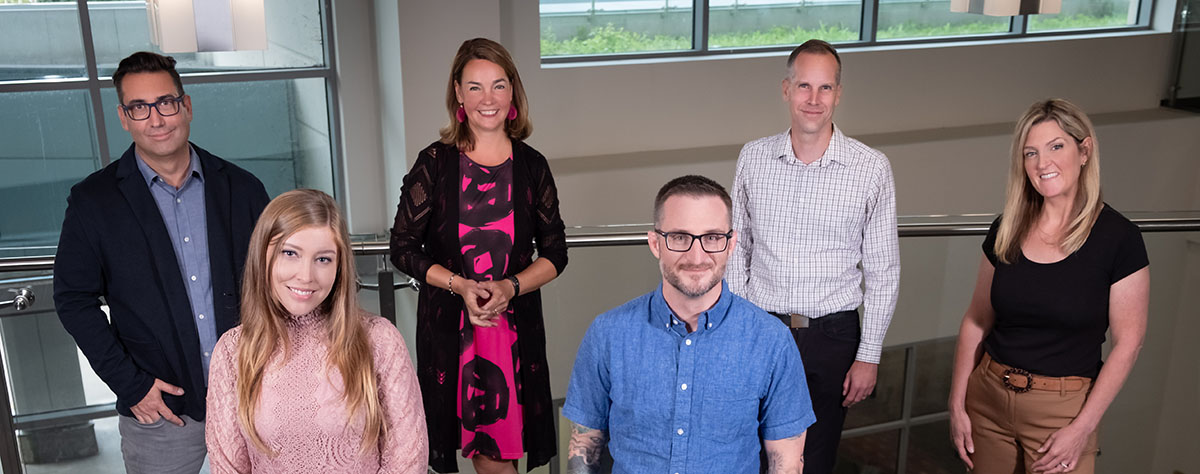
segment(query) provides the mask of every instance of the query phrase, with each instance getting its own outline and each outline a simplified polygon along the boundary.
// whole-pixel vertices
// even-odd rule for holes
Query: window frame
[[[965,35],[877,40],[879,0],[863,0],[860,16],[860,39],[855,41],[833,42],[840,52],[874,47],[915,46],[993,41],[1004,41],[1029,38],[1082,37],[1114,33],[1152,30],[1150,22],[1156,0],[1130,0],[1138,2],[1137,22],[1133,25],[1123,26],[1047,31],[1029,31],[1029,15],[1018,15],[1010,17],[1010,27],[1008,32]],[[681,58],[707,58],[746,54],[784,52],[792,50],[797,44],[711,49],[709,45],[709,0],[694,0],[693,11],[692,48],[687,50],[551,56],[542,56],[539,46],[539,55],[542,66],[632,60],[676,59]]]
[[[324,65],[317,67],[285,68],[269,68],[246,70],[179,73],[183,84],[241,83],[246,82],[291,80],[316,78],[324,79],[326,87],[326,107],[329,127],[332,179],[334,195],[338,202],[348,202],[347,189],[344,180],[344,160],[341,142],[341,117],[336,111],[340,110],[335,42],[333,22],[333,0],[316,0],[320,13]],[[76,5],[83,49],[86,77],[0,81],[0,94],[11,92],[31,92],[73,90],[88,90],[101,168],[110,164],[116,157],[112,156],[108,142],[105,114],[111,112],[105,109],[102,99],[102,90],[113,87],[111,75],[100,76],[87,0],[73,0]]]

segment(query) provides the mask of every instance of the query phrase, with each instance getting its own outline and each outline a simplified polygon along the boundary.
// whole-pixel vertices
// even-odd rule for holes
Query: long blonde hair
[[[483,59],[496,64],[503,69],[512,87],[512,105],[517,111],[517,118],[510,120],[506,119],[504,129],[509,138],[516,140],[524,140],[532,134],[532,127],[525,90],[515,63],[507,50],[497,42],[484,38],[474,38],[461,44],[453,60],[446,93],[446,106],[450,120],[440,131],[441,143],[456,145],[460,150],[471,151],[476,143],[467,121],[458,122],[456,115],[460,105],[455,92],[455,87],[460,84],[464,68],[472,59]],[[509,111],[500,111],[502,115]]]
[[[1068,255],[1078,250],[1086,240],[1103,207],[1100,185],[1100,167],[1098,145],[1093,125],[1085,113],[1075,105],[1063,99],[1047,99],[1033,104],[1018,121],[1012,142],[1010,171],[1008,179],[1006,200],[993,251],[1002,263],[1011,263],[1016,261],[1020,253],[1020,242],[1030,230],[1041,212],[1044,200],[1033,186],[1025,172],[1023,151],[1030,129],[1041,122],[1053,121],[1075,140],[1076,146],[1081,146],[1084,140],[1091,137],[1091,146],[1086,149],[1087,154],[1086,165],[1081,170],[1077,192],[1066,231],[1059,246]]]
[[[238,419],[256,448],[269,455],[275,454],[263,441],[253,423],[267,367],[277,350],[283,348],[283,361],[290,356],[291,345],[285,323],[288,313],[272,289],[271,274],[278,252],[274,250],[296,232],[309,227],[324,227],[332,230],[337,250],[337,274],[330,294],[318,309],[326,316],[327,366],[337,369],[342,375],[347,412],[352,415],[361,410],[365,418],[362,449],[365,453],[386,434],[368,336],[359,314],[356,286],[356,270],[345,219],[333,199],[323,192],[309,189],[297,189],[278,196],[266,206],[251,236],[242,287],[241,310],[241,334],[237,349],[237,373]]]

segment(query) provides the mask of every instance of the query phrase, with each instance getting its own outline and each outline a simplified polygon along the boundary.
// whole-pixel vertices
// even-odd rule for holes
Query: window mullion
[[[863,0],[860,31],[860,39],[867,44],[874,44],[877,39],[879,0]]]
[[[694,21],[693,32],[693,50],[702,53],[707,52],[709,48],[709,0],[693,0],[693,17]]]
[[[104,118],[104,109],[101,95],[97,61],[88,7],[88,0],[76,0],[87,78],[88,89],[90,97],[94,124],[97,136],[97,143],[101,167],[108,165],[111,161]]]
[[[1015,15],[1011,17],[1010,32],[1018,35],[1025,36],[1028,32],[1028,23],[1029,15]]]

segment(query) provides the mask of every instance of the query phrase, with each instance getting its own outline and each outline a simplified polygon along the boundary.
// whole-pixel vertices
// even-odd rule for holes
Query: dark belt
[[[774,316],[790,328],[807,328],[813,325],[819,324],[850,316],[857,317],[858,315],[857,310],[848,310],[829,314],[816,318],[812,318],[799,314],[791,313],[787,314],[783,313],[769,312]]]

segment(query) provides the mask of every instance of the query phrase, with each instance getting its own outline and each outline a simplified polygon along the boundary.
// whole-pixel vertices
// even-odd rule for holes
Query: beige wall
[[[647,222],[652,195],[667,178],[697,172],[729,185],[738,149],[748,140],[784,130],[788,118],[778,95],[785,54],[777,53],[692,60],[542,67],[538,60],[537,2],[510,0],[420,2],[377,0],[367,6],[337,5],[373,17],[377,45],[359,49],[364,69],[341,68],[343,107],[362,95],[380,104],[363,124],[343,112],[344,134],[362,138],[344,141],[351,205],[365,205],[354,214],[356,231],[382,231],[388,227],[408,160],[433,139],[447,118],[443,103],[450,59],[460,42],[483,35],[502,41],[514,54],[528,89],[536,131],[528,142],[551,158],[568,225]],[[836,118],[841,129],[888,154],[894,167],[900,214],[993,213],[1000,207],[1011,122],[1031,101],[1052,96],[1068,97],[1092,113],[1098,127],[1106,200],[1121,211],[1200,209],[1200,116],[1155,110],[1168,80],[1171,38],[1162,33],[1144,32],[1089,39],[1049,39],[1002,43],[853,50],[845,52],[845,93]],[[1105,417],[1101,473],[1200,471],[1194,449],[1187,449],[1199,435],[1197,352],[1188,335],[1195,334],[1197,257],[1181,233],[1146,235],[1153,266],[1153,299],[1147,345],[1129,384]],[[644,247],[573,250],[567,272],[544,291],[554,397],[562,397],[580,336],[595,315],[653,287],[659,280],[657,266]],[[902,240],[903,275],[900,303],[886,343],[896,344],[954,334],[971,291],[981,238],[915,238]],[[412,314],[401,314],[402,331],[411,334]],[[339,37],[343,67],[350,46]],[[400,308],[412,308],[412,298],[401,293]]]

